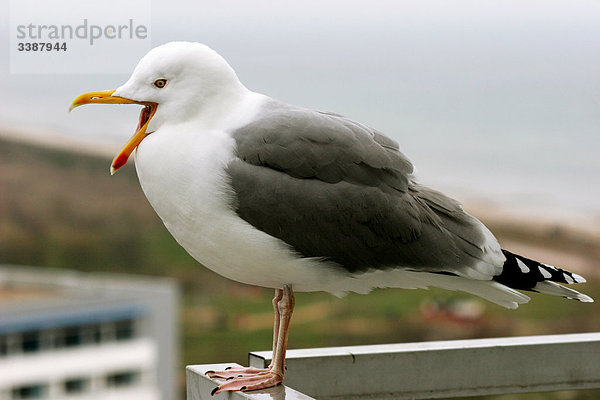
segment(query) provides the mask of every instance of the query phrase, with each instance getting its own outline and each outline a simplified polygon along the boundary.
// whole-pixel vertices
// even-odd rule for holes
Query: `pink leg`
[[[234,378],[249,377],[254,376],[268,372],[273,364],[273,360],[272,361],[268,368],[262,369],[251,367],[230,368],[224,371],[217,371],[219,372],[209,371],[205,374],[212,378],[219,378],[229,380]],[[272,301],[275,315],[274,322],[273,338],[272,357],[274,359],[276,353],[277,343],[280,321],[280,315],[278,303],[281,301],[283,294],[283,289],[275,289],[275,295]]]
[[[275,356],[277,350],[277,346],[280,324],[280,318],[279,303],[282,299],[283,295],[283,289],[275,289],[275,296],[272,301],[275,316],[274,319],[273,340],[272,353],[272,359],[271,363],[269,367],[273,364],[273,360]]]
[[[276,340],[274,336],[274,348],[273,361],[267,370],[257,370],[253,373],[248,373],[228,379],[229,381],[219,386],[212,394],[217,394],[223,391],[247,391],[267,388],[282,383],[285,372],[285,360],[290,322],[295,303],[293,291],[290,286],[285,285],[283,290],[280,291],[281,297],[277,303],[276,312],[276,318],[279,313],[279,322],[275,322]],[[220,377],[220,372],[209,376]],[[277,299],[279,292],[276,292]]]
[[[278,304],[280,319],[276,350],[273,355],[272,368],[276,373],[281,373],[282,379],[285,372],[285,361],[290,323],[295,304],[295,299],[293,291],[290,286],[285,285],[283,291],[283,295],[282,299]]]

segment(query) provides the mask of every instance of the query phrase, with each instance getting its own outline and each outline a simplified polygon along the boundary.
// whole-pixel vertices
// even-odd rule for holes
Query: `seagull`
[[[73,100],[71,108],[92,103],[143,105],[135,133],[111,163],[111,175],[126,163],[133,150],[139,182],[148,200],[178,243],[201,264],[225,277],[246,284],[275,289],[274,306],[273,362],[267,369],[241,368],[209,372],[209,376],[226,380],[212,392],[259,390],[283,383],[289,327],[294,305],[294,292],[324,291],[340,296],[348,292],[367,293],[376,288],[440,288],[467,292],[511,309],[531,299],[518,290],[544,293],[591,303],[592,298],[560,284],[585,283],[580,275],[503,250],[491,232],[477,219],[466,212],[458,202],[417,182],[413,165],[399,149],[399,144],[379,131],[338,114],[317,111],[290,105],[245,88],[230,65],[212,49],[200,43],[172,42],[154,48],[141,59],[128,81],[115,90],[84,93]]]

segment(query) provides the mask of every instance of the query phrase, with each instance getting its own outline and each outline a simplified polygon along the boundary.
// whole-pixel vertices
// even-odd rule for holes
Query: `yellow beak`
[[[105,104],[137,104],[145,106],[140,116],[140,121],[134,134],[115,157],[112,162],[110,170],[112,176],[121,166],[125,165],[130,155],[147,135],[146,132],[149,122],[156,112],[157,104],[152,102],[141,102],[117,96],[112,96],[115,90],[103,91],[85,93],[75,98],[69,107],[69,111],[76,107],[86,104],[100,103]]]

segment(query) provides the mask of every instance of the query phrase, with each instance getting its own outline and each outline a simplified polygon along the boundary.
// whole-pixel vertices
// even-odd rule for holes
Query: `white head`
[[[167,114],[170,122],[181,122],[211,108],[211,104],[225,102],[230,98],[245,90],[234,71],[220,55],[207,46],[199,43],[185,42],[170,42],[153,49],[144,56],[137,65],[128,81],[117,89],[112,95],[143,102],[152,102],[158,104],[157,112],[151,123],[150,130],[156,130],[163,121]]]
[[[229,105],[241,99],[248,91],[241,83],[233,70],[221,56],[207,46],[199,43],[185,42],[171,42],[152,49],[139,62],[128,81],[117,89],[112,91],[86,93],[76,98],[70,108],[89,103],[131,103],[144,105],[136,133],[115,158],[111,172],[124,165],[131,153],[146,135],[160,128],[165,122],[177,124],[197,118],[212,117],[216,114],[226,112]]]

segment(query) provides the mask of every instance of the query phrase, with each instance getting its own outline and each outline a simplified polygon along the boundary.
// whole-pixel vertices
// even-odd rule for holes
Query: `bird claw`
[[[243,377],[235,377],[222,384],[210,393],[212,395],[218,394],[225,391],[244,391],[242,392],[269,388],[277,385],[283,383],[283,377],[282,375],[271,370],[262,370],[254,369],[262,372],[251,374],[246,373]]]

